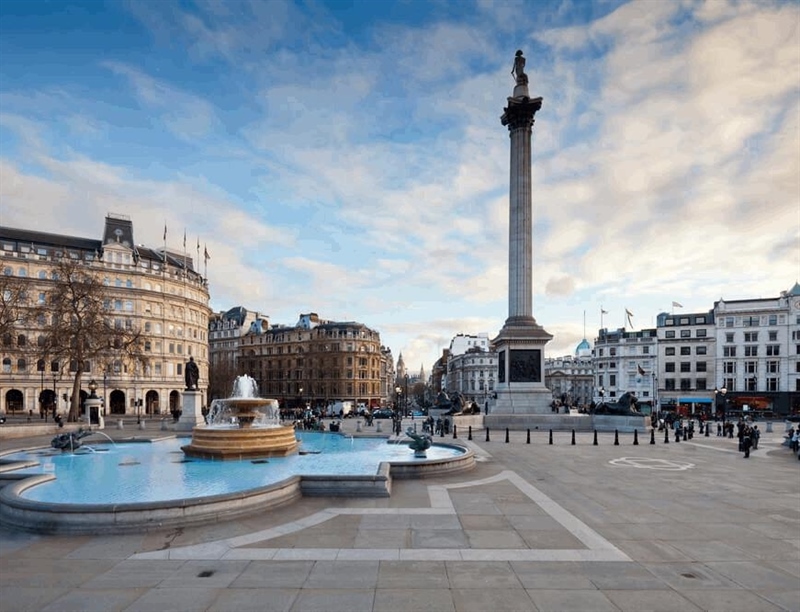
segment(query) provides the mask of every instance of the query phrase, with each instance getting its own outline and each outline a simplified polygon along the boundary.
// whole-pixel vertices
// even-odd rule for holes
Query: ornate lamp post
[[[402,388],[399,385],[395,387],[396,397],[396,407],[399,413],[401,406]]]
[[[726,419],[725,408],[725,396],[727,392],[726,386],[725,388],[724,386],[718,389],[716,387],[714,390],[714,402],[715,414],[718,410],[718,394],[722,395],[722,409],[721,414],[723,425],[723,427]]]

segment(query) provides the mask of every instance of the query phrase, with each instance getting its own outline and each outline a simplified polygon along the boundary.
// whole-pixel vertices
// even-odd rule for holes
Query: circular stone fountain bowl
[[[250,459],[289,455],[296,451],[298,446],[294,426],[221,428],[201,426],[193,428],[191,444],[181,447],[186,456],[205,459],[228,460]]]

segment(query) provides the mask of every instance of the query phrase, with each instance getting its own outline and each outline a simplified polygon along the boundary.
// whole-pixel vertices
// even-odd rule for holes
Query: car
[[[377,419],[391,419],[393,416],[393,411],[386,409],[380,409],[373,411],[372,416]]]

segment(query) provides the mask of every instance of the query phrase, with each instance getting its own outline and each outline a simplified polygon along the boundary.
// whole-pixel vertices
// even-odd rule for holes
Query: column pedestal
[[[185,390],[183,394],[182,414],[178,422],[175,427],[175,431],[186,431],[191,432],[194,427],[198,426],[205,425],[205,420],[202,414],[201,396],[201,392],[196,390]]]

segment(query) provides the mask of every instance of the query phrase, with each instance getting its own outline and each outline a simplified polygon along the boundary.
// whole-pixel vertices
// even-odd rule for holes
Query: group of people
[[[758,447],[758,443],[760,438],[760,432],[757,425],[743,421],[741,418],[736,425],[737,431],[737,435],[739,442],[739,451],[744,453],[744,458],[749,458],[751,449],[755,451]]]

